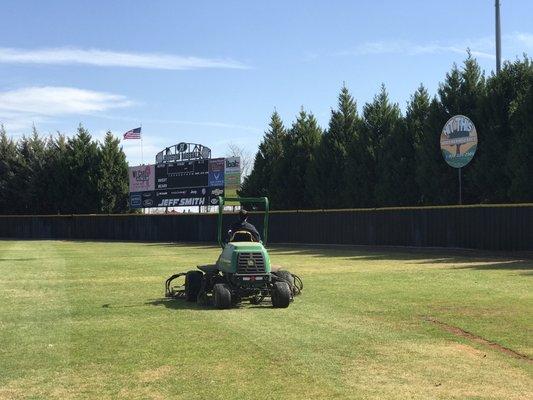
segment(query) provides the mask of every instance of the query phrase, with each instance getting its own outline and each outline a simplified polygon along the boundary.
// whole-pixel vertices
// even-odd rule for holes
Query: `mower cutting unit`
[[[269,205],[267,198],[227,198],[219,197],[218,228],[218,241],[223,250],[216,263],[212,265],[197,266],[198,270],[193,270],[172,275],[165,283],[165,297],[183,298],[189,301],[196,301],[200,304],[207,304],[211,298],[214,307],[221,309],[229,308],[247,299],[253,304],[259,304],[266,298],[270,298],[274,308],[287,308],[295,295],[300,293],[303,288],[303,284],[300,278],[285,270],[272,268],[269,255],[266,248],[268,229]],[[233,232],[227,243],[223,241],[222,233],[223,213],[225,201],[244,203],[259,203],[264,205],[263,242],[254,241],[253,235],[245,230]],[[173,282],[180,277],[185,279],[184,284],[179,286],[173,286]]]

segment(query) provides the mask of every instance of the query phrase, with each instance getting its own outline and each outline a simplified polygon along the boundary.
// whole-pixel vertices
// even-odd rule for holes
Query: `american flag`
[[[124,133],[123,138],[124,140],[131,139],[141,139],[141,127],[126,131],[128,132]]]

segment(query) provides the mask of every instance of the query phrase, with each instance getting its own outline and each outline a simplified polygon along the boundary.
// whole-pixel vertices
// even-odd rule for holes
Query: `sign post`
[[[443,157],[447,164],[454,168],[458,168],[459,188],[459,204],[462,204],[462,167],[466,166],[472,159],[477,149],[478,138],[476,129],[473,123],[468,117],[461,115],[455,115],[447,121],[442,130],[440,138],[440,146]]]
[[[458,168],[459,182],[459,205],[462,205],[462,183],[461,172],[461,168]]]

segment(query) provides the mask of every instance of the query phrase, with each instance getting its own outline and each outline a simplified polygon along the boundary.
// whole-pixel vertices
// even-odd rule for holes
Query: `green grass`
[[[436,399],[529,399],[533,397],[533,260],[470,252],[349,249],[321,249],[301,247],[271,249],[272,261],[302,276],[305,292],[287,309],[271,309],[268,304],[257,308],[245,303],[241,308],[221,311],[162,298],[164,281],[171,273],[214,261],[220,250],[212,246],[163,244],[43,241],[0,241],[0,399]],[[527,356],[519,359],[483,343],[450,332],[427,320],[429,316]]]

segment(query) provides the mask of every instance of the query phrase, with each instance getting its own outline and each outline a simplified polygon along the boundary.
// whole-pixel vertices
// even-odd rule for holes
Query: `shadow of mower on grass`
[[[202,311],[225,311],[215,308],[212,304],[204,305],[200,305],[195,302],[189,302],[184,299],[169,298],[163,297],[164,298],[153,299],[143,304],[147,305],[158,306],[163,306],[166,308],[176,310],[182,310],[186,309]],[[229,309],[272,309],[273,307],[271,303],[266,301],[262,303],[257,305],[246,302],[234,305]]]

